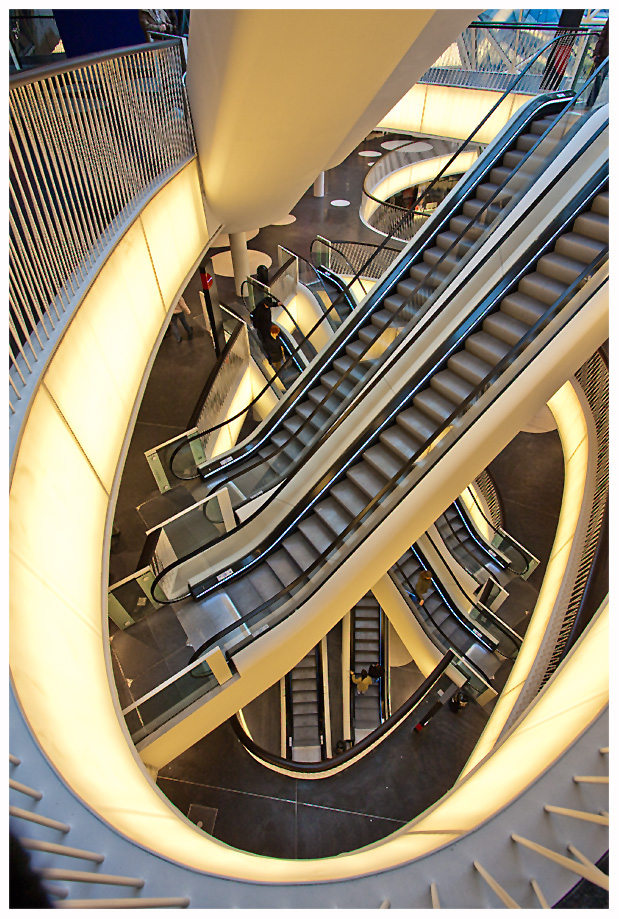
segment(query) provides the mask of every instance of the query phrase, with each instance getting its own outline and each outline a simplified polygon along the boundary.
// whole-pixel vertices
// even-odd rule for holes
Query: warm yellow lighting
[[[246,368],[224,414],[219,420],[223,421],[227,418],[232,418],[249,405],[252,400],[252,388],[250,370]],[[245,417],[244,413],[237,418],[220,428],[211,454],[212,458],[230,450],[236,443]]]
[[[563,448],[565,473],[563,499],[553,547],[541,589],[521,649],[485,729],[462,773],[466,774],[490,752],[502,730],[524,684],[537,654],[556,602],[566,570],[582,504],[587,473],[588,443],[586,421],[577,395],[572,385],[567,381],[549,401],[548,405],[556,421]]]
[[[392,109],[377,126],[381,129],[394,131],[413,132],[464,140],[498,100],[502,94],[495,91],[417,83]],[[529,96],[513,93],[504,100],[473,140],[482,143],[489,143],[523,104],[530,100]]]
[[[382,201],[386,201],[391,197],[406,188],[428,182],[435,178],[449,161],[451,156],[446,155],[422,160],[401,168],[387,176],[372,189],[372,195]],[[446,170],[442,175],[446,176],[464,174],[479,156],[478,151],[468,151],[460,154]],[[368,198],[364,198],[362,218],[368,220],[379,206],[377,202]]]
[[[479,507],[477,502],[479,498],[476,501],[474,486],[470,485],[459,495],[460,499],[464,504],[469,514],[479,533],[483,535],[489,543],[491,541],[494,533]]]

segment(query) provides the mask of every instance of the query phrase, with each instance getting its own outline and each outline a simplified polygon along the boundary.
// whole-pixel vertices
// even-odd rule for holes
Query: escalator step
[[[604,243],[608,243],[609,239],[609,223],[607,217],[601,215],[592,211],[579,215],[574,224],[574,231],[579,234]]]
[[[298,728],[310,727],[318,731],[318,716],[317,712],[313,713],[305,713],[303,714],[294,712],[294,733],[296,738]]]
[[[595,213],[609,218],[609,194],[605,192],[599,194],[594,198],[591,209]]]
[[[474,384],[480,383],[492,370],[492,365],[483,360],[466,350],[461,350],[448,359],[448,368],[464,379]]]
[[[308,710],[311,711],[316,711],[316,701],[317,697],[316,692],[316,686],[315,681],[312,689],[306,689],[300,688],[294,692],[294,696],[292,701],[293,711],[294,712],[298,710],[297,706],[302,705],[306,706],[305,710],[307,713],[308,709],[307,706],[314,706]]]
[[[299,531],[293,533],[282,542],[282,546],[290,556],[293,563],[299,566],[303,571],[307,571],[319,555],[315,548]]]
[[[297,692],[316,692],[316,680],[302,675],[296,676],[293,670],[292,677],[293,694],[296,696]]]
[[[586,266],[584,263],[580,262],[556,252],[552,252],[541,257],[538,261],[536,267],[539,272],[546,276],[554,279],[568,286],[582,273]]]
[[[352,514],[346,511],[342,505],[334,499],[330,497],[314,506],[315,513],[335,535],[342,533],[350,524],[353,519]],[[331,537],[330,542],[332,541],[333,537]]]
[[[509,351],[509,346],[484,332],[478,332],[468,337],[465,344],[465,349],[477,357],[493,366],[497,364]]]
[[[475,388],[473,384],[450,370],[446,370],[435,374],[431,380],[431,387],[437,391],[440,395],[456,406],[466,399],[473,389]]]
[[[472,240],[465,237],[461,238],[452,231],[446,231],[437,235],[436,241],[438,246],[445,251],[452,249],[452,255],[460,257],[460,258],[466,254],[473,244]]]
[[[367,504],[367,496],[349,479],[339,482],[331,489],[330,494],[340,504],[349,511],[352,516],[356,516],[364,510]]]
[[[536,271],[527,275],[521,279],[518,285],[518,290],[523,293],[551,306],[561,295],[565,290],[567,286]]]
[[[296,699],[292,701],[293,716],[296,720],[297,715],[301,716],[305,715],[309,715],[316,718],[316,712],[317,710],[315,696],[313,701],[297,701]]]
[[[561,235],[555,246],[555,252],[585,264],[590,263],[604,248],[604,244],[600,241],[578,233],[572,232]]]
[[[329,390],[336,390],[339,397],[343,398],[353,391],[354,386],[353,382],[345,378],[341,380],[341,375],[332,370],[320,377],[321,383]]]
[[[420,410],[432,420],[438,423],[442,422],[452,414],[454,410],[453,404],[429,387],[418,394],[413,398],[413,405]]]
[[[539,301],[518,292],[509,295],[502,300],[500,306],[501,312],[511,316],[530,327],[534,325],[541,317],[545,312],[547,307]]]
[[[266,563],[259,566],[249,574],[249,578],[252,584],[260,595],[263,601],[268,600],[280,593],[283,589],[283,585]]]
[[[314,514],[298,523],[298,528],[319,554],[323,554],[333,541],[334,537],[333,534],[317,516]]]
[[[420,445],[417,440],[410,435],[401,425],[396,424],[383,431],[380,435],[380,440],[391,452],[404,461],[409,460],[413,455],[419,451]]]
[[[486,318],[483,323],[483,330],[499,340],[513,346],[519,342],[524,335],[528,332],[530,327],[511,316],[500,311]]]
[[[395,315],[387,309],[384,309],[372,314],[372,323],[382,331],[385,327],[396,328],[401,328],[405,326],[408,320],[403,309],[396,317]]]
[[[418,441],[419,445],[424,444],[433,437],[436,431],[436,425],[422,412],[414,408],[408,408],[398,414],[396,418],[397,424],[404,428],[408,433]]]
[[[378,473],[371,464],[364,461],[356,464],[347,470],[347,476],[367,497],[373,497],[382,489],[385,484],[385,478]]]
[[[310,399],[323,410],[331,413],[336,411],[340,406],[342,401],[337,395],[337,393],[329,393],[327,389],[323,386],[316,386],[308,394]]]
[[[357,382],[365,378],[365,373],[363,368],[356,364],[354,360],[345,354],[333,361],[333,366],[339,375],[346,373],[348,377],[353,379]]]
[[[383,444],[376,444],[363,453],[363,459],[384,477],[384,483],[398,475],[401,469],[401,463]]]
[[[288,585],[292,583],[303,573],[303,569],[293,560],[288,552],[280,549],[274,553],[270,553],[267,557],[266,561],[276,576],[284,585]]]

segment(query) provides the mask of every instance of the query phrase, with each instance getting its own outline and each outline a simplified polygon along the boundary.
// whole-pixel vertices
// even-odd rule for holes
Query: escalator
[[[492,376],[493,368],[505,361],[513,348],[535,328],[544,324],[547,310],[556,301],[564,297],[570,286],[584,278],[606,251],[608,227],[608,194],[600,177],[597,189],[579,215],[572,221],[550,249],[538,258],[507,294],[499,299],[494,310],[470,330],[462,346],[437,365],[435,372],[408,400],[407,406],[395,414],[395,423],[384,424],[356,463],[350,465],[315,506],[299,520],[293,532],[279,540],[271,562],[268,557],[261,565],[248,568],[247,579],[255,586],[254,603],[259,604],[279,593],[299,577],[308,565],[314,565],[336,538],[348,531],[357,516],[363,515],[384,491],[388,482],[396,480],[413,457],[417,458],[453,419],[459,406],[481,385]],[[282,581],[274,570],[283,564],[293,576]],[[196,600],[208,589],[206,583],[191,587]]]
[[[319,762],[325,758],[324,695],[321,650],[317,645],[285,677],[286,697],[286,712],[287,756],[295,762]]]
[[[395,348],[400,336],[415,327],[434,301],[442,285],[457,274],[458,268],[490,234],[496,221],[515,200],[514,186],[526,186],[572,124],[575,117],[557,118],[566,101],[555,97],[532,102],[487,150],[406,250],[406,258],[399,258],[389,276],[380,281],[364,305],[347,322],[313,365],[313,380],[306,376],[286,401],[277,408],[259,436],[226,457],[225,479],[235,478],[235,486],[246,499],[272,487],[301,466],[308,453],[334,421],[379,371]],[[223,480],[219,459],[199,470],[207,485],[214,487]]]
[[[519,385],[520,374],[533,361],[544,365],[544,351],[605,287],[608,221],[607,163],[600,151],[606,151],[606,122],[602,116],[592,126],[584,145],[579,135],[564,157],[561,189],[557,185],[556,198],[560,203],[545,220],[547,195],[554,183],[545,183],[543,191],[514,216],[524,241],[497,281],[479,290],[474,272],[460,293],[468,308],[434,342],[390,401],[383,400],[372,414],[359,405],[357,431],[346,447],[314,481],[309,481],[307,496],[294,505],[278,507],[279,518],[266,530],[253,524],[254,538],[246,538],[251,520],[212,546],[211,561],[196,551],[159,575],[154,587],[174,569],[177,583],[189,584],[188,592],[173,590],[171,600],[191,595],[203,611],[208,632],[208,606],[231,605],[237,610],[245,633],[240,637],[238,620],[223,628],[212,628],[210,639],[195,649],[194,661],[217,643],[229,658],[295,611],[356,553],[370,533],[388,521],[390,513],[459,442],[477,419]],[[508,237],[488,243],[500,247],[502,259]],[[584,174],[579,158],[585,150],[587,155]],[[223,551],[228,543],[238,548]]]
[[[384,690],[387,663],[384,651],[385,623],[380,605],[371,592],[360,599],[351,612],[351,651],[350,658],[352,671],[358,675],[364,670],[369,672],[372,667],[378,665],[383,671],[382,676],[374,677],[371,685],[362,693],[357,692],[355,686],[351,686],[351,726],[353,743],[356,744],[375,730],[385,720],[386,710]]]

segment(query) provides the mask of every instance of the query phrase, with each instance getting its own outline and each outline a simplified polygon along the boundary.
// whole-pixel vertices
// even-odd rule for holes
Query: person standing
[[[273,325],[271,315],[271,307],[270,302],[266,297],[255,306],[254,310],[249,314],[253,325],[257,332],[262,345],[266,348],[270,335],[271,326]]]
[[[368,674],[367,670],[362,669],[360,678],[356,676],[353,671],[350,671],[352,681],[357,687],[357,692],[361,694],[365,693],[373,681],[371,677]]]
[[[419,601],[419,605],[423,607],[424,601],[424,597],[430,588],[432,581],[432,572],[423,569],[419,574],[414,589]]]
[[[593,51],[593,66],[592,71],[595,71],[600,65],[609,56],[609,20],[607,20]],[[587,105],[589,108],[593,107],[601,88],[607,74],[601,72],[595,78],[587,100]]]
[[[184,314],[191,316],[190,311],[185,302],[183,297],[180,297],[174,308],[171,318],[171,325],[172,331],[177,343],[181,343],[181,334],[177,324],[180,321],[187,333],[188,340],[193,338],[193,327],[190,326]]]
[[[174,35],[176,31],[175,27],[167,11],[162,9],[140,9],[138,12],[139,21],[146,38],[149,42],[153,40],[151,32],[160,35]]]
[[[264,342],[265,352],[269,361],[275,370],[279,372],[284,361],[284,352],[280,337],[280,328],[274,324],[270,328],[270,333],[269,338]]]

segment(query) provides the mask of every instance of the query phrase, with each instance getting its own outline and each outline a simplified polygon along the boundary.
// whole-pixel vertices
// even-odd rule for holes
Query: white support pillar
[[[315,179],[313,188],[315,197],[323,197],[325,193],[325,175],[323,170]]]
[[[243,283],[250,274],[249,265],[246,236],[243,231],[238,233],[230,233],[229,236],[236,292],[237,296],[241,297],[241,288]]]

